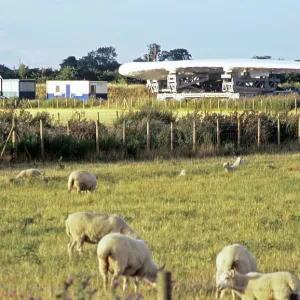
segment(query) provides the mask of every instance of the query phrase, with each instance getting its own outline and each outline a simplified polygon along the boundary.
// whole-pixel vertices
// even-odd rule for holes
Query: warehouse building
[[[36,81],[34,80],[20,79],[6,79],[0,78],[0,95],[5,97],[8,98],[29,99],[35,99],[36,97]]]
[[[88,100],[91,96],[95,96],[97,98],[107,99],[108,95],[108,85],[107,81],[92,81],[83,80],[79,81],[46,81],[46,91],[47,99],[56,98],[72,98],[80,100]]]

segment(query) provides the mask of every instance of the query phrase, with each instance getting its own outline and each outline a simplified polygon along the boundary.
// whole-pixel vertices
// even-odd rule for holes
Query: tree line
[[[42,68],[31,68],[22,63],[16,69],[11,69],[3,64],[0,64],[0,74],[3,78],[12,79],[35,79],[39,83],[44,83],[48,80],[85,80],[98,81],[96,80],[118,83],[144,83],[143,81],[134,79],[126,78],[118,73],[118,69],[120,64],[117,60],[117,53],[114,47],[108,46],[110,47],[100,47],[97,49],[89,52],[84,56],[80,58],[76,58],[75,56],[69,56],[61,61],[60,69],[54,69],[50,67]],[[154,43],[147,45],[147,53],[133,60],[134,62],[157,61],[188,60],[192,59],[192,56],[187,49],[182,48],[178,48],[170,50],[162,50],[161,45]],[[300,82],[300,74],[284,74],[276,76],[283,82]],[[252,58],[261,59],[270,59],[270,56],[261,57],[256,55]]]
[[[0,64],[0,74],[3,78],[12,79],[35,79],[39,83],[44,83],[48,80],[88,80],[95,81],[99,80],[118,83],[130,83],[143,82],[136,80],[126,78],[118,73],[118,69],[121,64],[117,60],[117,53],[114,47],[108,46],[110,47],[100,47],[97,49],[89,52],[84,56],[80,58],[76,58],[75,56],[69,56],[61,61],[60,69],[54,69],[50,67],[42,68],[31,68],[22,63],[15,69],[11,69],[3,64]],[[164,50],[161,50],[161,46],[155,43],[147,45],[148,52],[140,57],[133,60],[136,61],[153,61],[176,60],[182,60],[191,59],[192,57],[188,50],[180,48],[168,51]]]

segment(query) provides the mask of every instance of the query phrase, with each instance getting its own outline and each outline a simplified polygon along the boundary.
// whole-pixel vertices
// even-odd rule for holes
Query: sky
[[[153,0],[149,1],[141,0],[25,0],[0,0],[0,63],[12,68],[18,68],[19,64],[23,63],[31,68],[51,67],[59,70],[59,64],[69,56],[74,56],[78,59],[101,47],[114,47],[118,55],[117,59],[119,63],[129,62],[147,53],[147,45],[153,43],[161,45],[161,50],[171,50],[177,48],[186,48],[194,59],[215,58],[249,58],[255,55],[269,55],[275,58],[291,60],[300,58],[300,0],[216,0],[212,1],[194,0]]]

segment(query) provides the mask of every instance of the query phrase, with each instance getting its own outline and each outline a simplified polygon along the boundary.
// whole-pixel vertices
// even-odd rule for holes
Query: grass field
[[[94,299],[105,299],[102,289],[102,281],[98,274],[98,266],[95,254],[96,246],[86,245],[82,258],[76,254],[74,261],[69,262],[67,251],[68,237],[65,232],[65,221],[69,213],[80,211],[96,211],[119,214],[149,242],[154,260],[159,264],[167,263],[166,270],[171,271],[174,282],[173,299],[214,299],[215,261],[217,253],[226,245],[237,242],[246,245],[257,258],[260,272],[269,272],[284,270],[291,271],[300,279],[300,200],[300,153],[285,155],[265,155],[244,157],[248,163],[235,173],[226,173],[222,167],[224,161],[235,161],[234,157],[193,160],[174,160],[166,161],[158,159],[152,162],[126,162],[111,164],[67,164],[65,169],[60,169],[55,165],[37,165],[49,180],[47,184],[41,180],[13,183],[8,181],[22,168],[34,166],[21,165],[0,169],[1,196],[0,201],[0,229],[1,233],[0,254],[1,267],[0,272],[0,299],[6,293],[24,294],[26,300],[30,295],[44,299],[55,299],[55,295],[63,286],[63,282],[70,276],[76,281],[69,291],[76,291],[76,284],[88,274],[92,276],[88,289],[99,288]],[[98,188],[93,194],[81,195],[67,193],[67,176],[73,169],[84,169],[95,173],[98,179]],[[145,299],[155,299],[155,292],[142,285],[141,292]],[[187,170],[187,176],[176,177],[182,168]],[[131,285],[129,292],[134,293]],[[71,299],[80,299],[77,295]],[[117,292],[122,294],[118,287]]]

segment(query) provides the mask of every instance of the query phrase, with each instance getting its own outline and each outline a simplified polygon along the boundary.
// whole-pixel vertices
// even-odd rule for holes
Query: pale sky
[[[184,48],[188,50],[194,59],[213,58],[249,58],[255,55],[269,55],[275,58],[294,59],[300,59],[300,0],[216,0],[212,1],[196,0],[153,0],[149,1],[139,0],[0,0],[0,63],[12,68],[18,66],[20,61],[31,68],[38,67],[51,67],[58,69],[61,61],[69,56],[80,58],[89,52],[100,47],[112,46],[116,48],[118,62],[123,63],[131,61],[147,52],[147,44],[154,43],[161,45],[162,50],[169,50],[177,48]]]

